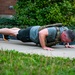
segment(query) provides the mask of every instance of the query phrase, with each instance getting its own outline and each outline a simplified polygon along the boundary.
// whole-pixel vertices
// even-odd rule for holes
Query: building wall
[[[15,14],[15,10],[11,7],[14,6],[16,4],[17,0],[0,0],[0,15],[11,15]]]

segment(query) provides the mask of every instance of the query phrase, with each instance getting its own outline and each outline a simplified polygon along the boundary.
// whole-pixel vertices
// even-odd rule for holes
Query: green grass
[[[20,53],[14,50],[8,51],[7,49],[6,51],[0,50],[0,75],[75,75],[75,59],[70,59],[68,58],[64,59],[66,58],[53,57],[55,58],[51,57],[46,57],[41,55],[41,56],[33,54],[33,55],[28,54]]]

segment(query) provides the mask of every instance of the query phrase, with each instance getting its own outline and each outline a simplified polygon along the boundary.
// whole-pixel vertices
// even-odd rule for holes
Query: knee
[[[9,34],[10,36],[14,36],[14,31],[11,29],[9,29]]]

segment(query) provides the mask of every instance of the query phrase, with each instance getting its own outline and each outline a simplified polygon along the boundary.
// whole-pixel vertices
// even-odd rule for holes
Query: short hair
[[[75,32],[74,31],[69,29],[69,30],[66,31],[66,32],[68,36],[71,40],[72,41],[74,41],[75,39]]]

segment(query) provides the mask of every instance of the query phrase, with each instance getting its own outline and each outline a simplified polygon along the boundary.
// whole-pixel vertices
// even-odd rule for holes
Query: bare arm
[[[48,35],[48,30],[46,28],[40,31],[39,32],[39,40],[41,45],[43,49],[48,50],[54,50],[51,48],[46,46],[45,42],[46,38]]]

